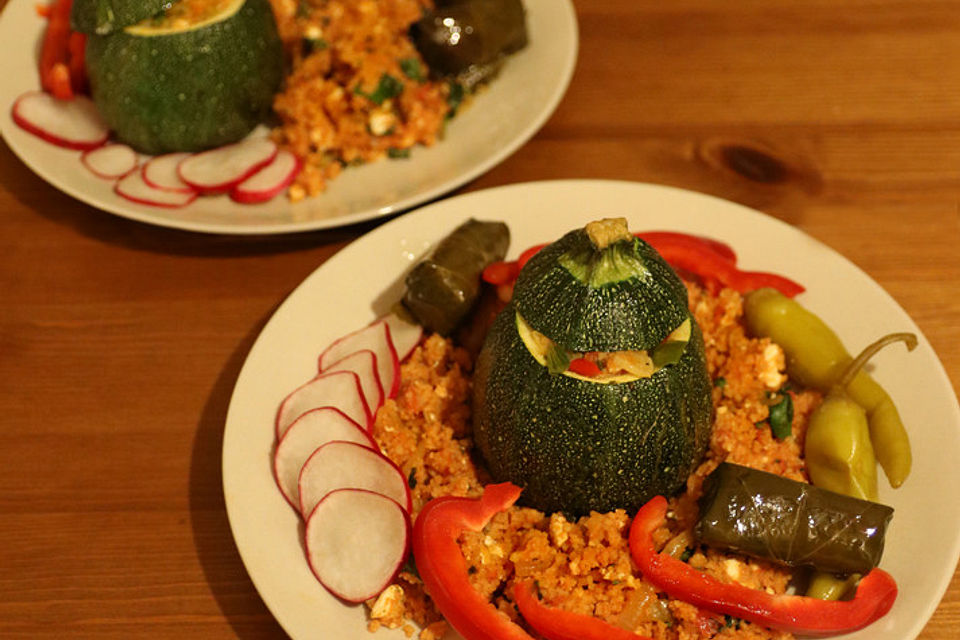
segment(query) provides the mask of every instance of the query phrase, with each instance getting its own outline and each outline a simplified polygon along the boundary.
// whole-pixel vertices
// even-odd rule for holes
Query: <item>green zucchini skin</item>
[[[196,151],[238,141],[267,117],[283,77],[283,51],[269,0],[247,0],[237,13],[223,20],[192,30],[162,35],[142,36],[123,31],[88,38],[86,53],[92,96],[103,118],[119,139],[144,153],[155,154],[177,151]]]
[[[88,34],[97,34],[104,35],[137,23],[160,13],[171,0],[73,0],[71,11],[71,25],[73,30]]]
[[[514,291],[514,299],[517,309],[532,328],[549,337],[558,344],[574,352],[636,350],[649,350],[655,347],[689,315],[686,288],[676,274],[655,250],[642,240],[636,239],[631,248],[633,255],[647,270],[646,276],[592,288],[576,278],[558,261],[563,254],[591,255],[597,252],[583,228],[568,233],[533,256],[520,273]]]
[[[519,336],[515,319],[516,306],[512,302],[498,315],[478,357],[474,378],[474,440],[491,474],[498,481],[510,481],[524,488],[521,503],[548,512],[561,511],[573,516],[622,508],[632,512],[656,494],[671,495],[681,488],[702,457],[708,445],[712,424],[711,385],[705,362],[703,338],[697,323],[692,322],[691,338],[681,360],[658,371],[651,377],[622,384],[600,384],[550,373],[532,357]]]

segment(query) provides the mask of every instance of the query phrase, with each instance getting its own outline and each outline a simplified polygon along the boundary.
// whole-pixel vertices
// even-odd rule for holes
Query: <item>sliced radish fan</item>
[[[191,155],[188,151],[161,155],[153,157],[142,166],[143,180],[149,185],[157,189],[182,193],[193,193],[195,189],[183,181],[179,176],[177,169],[179,163]]]
[[[305,543],[309,565],[317,578],[332,593],[349,602],[361,602],[377,595],[392,581],[405,561],[409,548],[411,527],[408,513],[392,500],[380,494],[358,489],[342,489],[327,495],[310,514],[305,529]]]
[[[363,394],[371,414],[375,415],[385,399],[385,395],[378,372],[378,360],[376,354],[368,349],[363,349],[354,352],[342,358],[328,367],[324,372],[345,371],[351,371],[357,374]]]
[[[114,187],[115,192],[122,197],[135,203],[161,207],[176,208],[185,206],[197,198],[197,192],[184,193],[161,190],[152,187],[143,180],[142,171],[133,171],[120,178]]]
[[[333,441],[352,442],[373,449],[377,449],[376,443],[366,430],[334,407],[325,407],[305,412],[292,423],[278,443],[274,453],[274,475],[280,489],[292,506],[299,510],[299,478],[302,467],[307,460],[319,447]]]
[[[109,136],[109,130],[101,118],[93,102],[85,96],[78,96],[71,100],[59,100],[44,92],[35,91],[21,95],[15,102],[12,109],[12,119],[23,129],[57,146],[75,150],[89,150],[105,144]]]
[[[181,161],[177,168],[178,175],[184,182],[203,193],[222,193],[228,191],[272,161],[278,152],[278,147],[273,141],[263,138],[256,138],[191,155]]]
[[[271,162],[235,186],[230,192],[230,198],[237,202],[250,204],[268,201],[280,193],[290,185],[300,171],[301,165],[300,159],[288,150],[280,150]]]
[[[367,429],[372,425],[372,416],[364,398],[358,375],[351,371],[335,371],[328,373],[322,373],[292,392],[281,404],[276,419],[276,437],[281,438],[294,420],[307,411],[326,406],[334,406],[355,422]]]
[[[300,513],[306,517],[323,497],[332,491],[342,488],[362,488],[382,494],[396,501],[408,511],[411,507],[411,497],[406,478],[396,465],[384,455],[365,446],[350,442],[334,441],[320,446],[304,463],[299,476]]]
[[[371,434],[374,417],[386,398],[395,396],[398,389],[400,360],[410,354],[422,338],[422,328],[392,314],[334,341],[318,357],[318,375],[293,391],[280,403],[275,420],[277,443],[273,458],[274,474],[279,490],[306,522],[304,532],[308,563],[319,582],[335,595],[350,602],[360,602],[375,596],[391,583],[407,556],[410,533],[411,492],[406,476],[378,447]]]
[[[396,394],[399,386],[399,358],[391,340],[389,327],[383,319],[361,329],[346,335],[337,340],[321,353],[318,365],[320,371],[324,371],[334,363],[359,350],[371,350],[376,356],[378,367],[378,374],[386,397],[391,398]]]
[[[139,160],[137,152],[128,145],[115,143],[109,143],[82,153],[81,160],[90,171],[99,177],[106,179],[116,179],[125,175],[137,167]]]
[[[398,359],[401,362],[405,360],[419,343],[423,336],[423,327],[416,323],[405,319],[395,313],[391,313],[383,318],[388,328],[391,341],[394,346]]]

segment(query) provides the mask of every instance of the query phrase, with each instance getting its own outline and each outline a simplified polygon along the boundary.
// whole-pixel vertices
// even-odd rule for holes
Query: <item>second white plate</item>
[[[505,159],[537,132],[554,111],[566,91],[576,63],[578,40],[576,15],[570,0],[523,0],[528,13],[529,46],[510,59],[497,79],[448,125],[445,139],[433,146],[414,149],[407,160],[387,160],[345,170],[322,195],[293,204],[281,196],[261,205],[239,205],[225,197],[201,198],[181,209],[166,209],[136,204],[114,194],[112,181],[98,179],[80,164],[80,153],[58,148],[20,129],[11,118],[10,107],[21,93],[38,89],[37,54],[45,23],[30,0],[10,0],[0,16],[0,35],[4,56],[4,79],[0,86],[0,134],[22,161],[47,182],[79,200],[110,213],[156,225],[194,231],[229,234],[277,234],[335,227],[359,222],[402,211],[439,196],[475,178]]]

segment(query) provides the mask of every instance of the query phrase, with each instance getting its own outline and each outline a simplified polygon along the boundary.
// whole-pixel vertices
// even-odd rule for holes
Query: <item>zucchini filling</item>
[[[630,350],[610,352],[593,351],[581,353],[568,350],[534,329],[517,312],[516,323],[519,336],[534,359],[549,370],[550,374],[562,374],[574,378],[597,383],[625,383],[644,378],[648,378],[664,367],[678,363],[683,354],[691,334],[691,321],[688,317],[658,345],[653,350]]]

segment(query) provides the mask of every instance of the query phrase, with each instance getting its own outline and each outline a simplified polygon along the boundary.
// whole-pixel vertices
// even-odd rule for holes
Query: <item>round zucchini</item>
[[[495,320],[478,358],[474,378],[474,439],[491,475],[498,481],[508,480],[523,487],[522,503],[547,512],[561,511],[574,516],[620,508],[634,511],[656,494],[673,495],[699,463],[708,445],[712,422],[711,386],[706,366],[702,334],[689,313],[682,283],[657,254],[642,250],[643,261],[626,266],[633,275],[621,277],[605,267],[593,270],[593,279],[574,266],[576,286],[562,277],[542,259],[531,273],[526,271],[515,287],[514,299]],[[680,354],[645,377],[592,379],[568,371],[559,373],[531,351],[527,325],[567,350],[616,352],[636,349],[642,343],[654,350],[685,324],[690,329]],[[632,239],[577,254],[576,264],[607,264],[612,250],[620,266],[634,243]],[[570,247],[584,248],[577,234],[564,236],[546,255],[556,264],[568,261]],[[624,312],[646,315],[646,319],[624,319]],[[521,300],[544,301],[521,308]],[[561,317],[571,319],[572,330]]]
[[[242,138],[267,117],[283,75],[283,52],[269,0],[235,0],[221,3],[222,10],[195,23],[151,19],[113,33],[88,38],[86,57],[93,98],[106,122],[118,138],[144,153],[157,154],[175,151],[195,151],[227,144]]]
[[[73,30],[89,34],[98,34],[103,35],[134,24],[157,15],[169,4],[169,0],[73,0],[71,11],[71,25]]]

